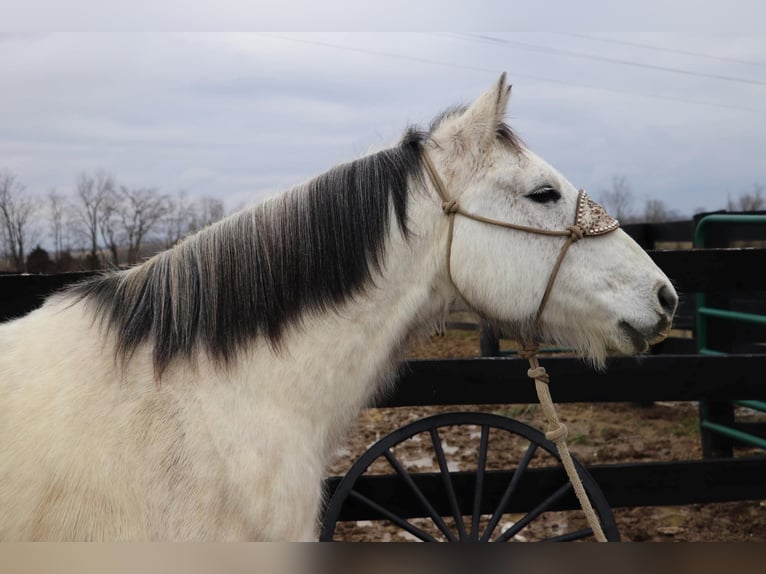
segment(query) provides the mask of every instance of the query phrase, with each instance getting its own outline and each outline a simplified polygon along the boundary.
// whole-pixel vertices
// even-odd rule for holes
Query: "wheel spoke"
[[[525,515],[498,538],[495,542],[505,542],[517,534],[531,522],[559,500],[565,496],[572,487],[571,483],[567,482],[532,510]]]
[[[421,540],[428,542],[438,542],[435,538],[390,511],[357,491],[351,489],[349,496],[362,502],[370,507],[404,530]]]
[[[458,502],[447,461],[445,456],[438,431],[434,426],[429,431],[436,456],[440,469],[446,492],[457,528],[460,540],[465,540],[468,536],[463,521]]]
[[[486,472],[486,463],[488,447],[489,431],[489,425],[482,425],[479,455],[477,463],[476,477],[471,530],[471,540],[478,540],[479,521],[481,510],[481,506],[483,491],[484,479]]]
[[[503,514],[521,479],[536,451],[538,446],[537,443],[531,442],[526,450],[524,455],[518,465],[508,486],[505,491],[481,539],[481,543],[489,541]]]
[[[405,482],[413,492],[426,510],[434,523],[450,541],[456,541],[455,537],[438,512],[422,492],[410,475],[404,468],[401,463],[394,455],[389,448],[383,453],[388,462],[396,472]]]
[[[359,458],[335,487],[324,513],[321,540],[332,540],[335,534],[335,527],[339,520],[385,520],[420,540],[509,541],[545,513],[558,509],[566,496],[573,498],[569,480],[550,495],[542,494],[545,499],[535,497],[531,503],[536,506],[508,528],[499,526],[525,488],[534,456],[543,450],[561,463],[556,449],[540,432],[518,421],[487,413],[456,412],[433,415],[406,425],[380,439]],[[503,489],[502,496],[489,495],[490,478],[488,450],[492,429],[500,429],[527,440],[528,444],[509,480],[497,486]],[[469,426],[472,430],[481,429],[481,440],[477,450],[477,463],[475,472],[460,473],[450,472],[443,426]],[[429,433],[441,476],[439,481],[432,472],[422,476],[408,472],[394,454],[396,447],[415,435]],[[585,486],[610,540],[620,540],[611,510],[601,491],[584,468],[578,466],[578,470],[586,479]],[[374,461],[385,457],[395,472],[384,481],[367,481],[363,478]],[[594,537],[589,527],[556,535],[548,529],[547,534],[534,536],[545,541],[566,541]],[[359,480],[368,488],[381,488],[380,503],[374,501],[375,495],[365,490],[367,496],[354,489]],[[482,511],[485,507],[489,515],[486,528],[482,528]],[[423,518],[434,522],[429,524]]]
[[[584,539],[589,537],[593,535],[593,530],[589,528],[563,534],[555,537],[553,537],[543,540],[545,542],[567,542]]]

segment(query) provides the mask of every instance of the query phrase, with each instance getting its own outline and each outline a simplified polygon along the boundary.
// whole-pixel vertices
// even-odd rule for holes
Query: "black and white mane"
[[[335,308],[368,286],[374,273],[382,270],[385,242],[392,213],[400,232],[407,237],[408,188],[422,177],[421,163],[422,143],[428,135],[411,128],[397,146],[339,166],[283,195],[236,214],[208,228],[133,269],[122,272],[111,272],[73,287],[69,293],[84,300],[117,339],[118,354],[125,360],[141,343],[153,344],[155,368],[159,374],[177,357],[190,358],[200,346],[216,361],[226,363],[247,342],[262,335],[277,349],[285,327],[298,322],[305,313],[321,313]]]
[[[117,337],[117,355],[125,361],[140,344],[152,344],[155,370],[160,374],[176,357],[191,358],[199,346],[218,362],[226,364],[244,344],[261,335],[277,350],[285,327],[298,323],[305,315],[333,310],[369,285],[375,272],[382,271],[386,239],[392,213],[399,231],[407,238],[407,211],[409,190],[422,187],[422,145],[446,118],[464,113],[465,107],[455,107],[436,117],[427,133],[411,127],[396,146],[339,166],[276,198],[236,214],[208,228],[129,271],[108,273],[73,287],[69,293],[85,301],[109,332]],[[521,142],[505,123],[497,131],[498,139],[520,152]]]

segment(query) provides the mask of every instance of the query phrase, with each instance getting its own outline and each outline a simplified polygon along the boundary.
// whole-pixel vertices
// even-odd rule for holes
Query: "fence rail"
[[[766,400],[766,355],[707,356],[699,355],[649,355],[638,358],[615,357],[608,360],[606,370],[598,373],[578,358],[548,357],[543,360],[551,379],[549,386],[556,402],[640,402],[648,400],[673,401],[694,401],[706,399]],[[379,400],[375,407],[402,407],[436,405],[494,404],[525,404],[538,402],[535,390],[526,374],[528,366],[525,360],[505,356],[468,359],[415,360],[405,364],[394,393]]]
[[[766,333],[764,325],[752,324],[734,329],[724,324],[732,321],[710,317],[709,330],[717,345],[724,344],[730,349],[749,349],[747,354],[708,357],[697,353],[667,354],[671,349],[693,350],[694,339],[678,338],[656,347],[656,354],[635,358],[610,358],[605,372],[595,372],[580,360],[562,357],[545,358],[545,367],[551,375],[551,390],[556,402],[589,402],[706,401],[713,405],[735,401],[766,401],[766,354],[762,354]],[[733,232],[713,223],[708,231],[708,244],[717,248],[662,250],[660,243],[692,243],[695,222],[675,222],[663,224],[637,224],[624,227],[649,253],[656,263],[668,274],[681,294],[681,304],[673,327],[695,333],[695,294],[703,292],[714,298],[717,308],[723,299],[734,312],[766,313],[766,275],[761,272],[766,262],[766,248],[724,248],[734,241],[764,241],[764,229],[744,224]],[[766,457],[727,458],[709,460],[601,465],[588,467],[612,506],[666,505],[756,499],[766,499]],[[422,360],[405,363],[395,392],[379,400],[376,407],[405,407],[429,405],[536,403],[535,390],[526,375],[525,361],[509,357],[487,357],[472,359]],[[53,276],[0,276],[0,321],[21,315],[40,305],[44,296],[68,283],[89,277],[88,272]],[[365,477],[359,487],[402,492],[399,476]],[[530,493],[558,478],[555,470],[538,469],[523,480]],[[373,511],[351,505],[344,512],[342,519],[374,519]],[[401,516],[417,516],[419,505],[402,498]],[[512,471],[498,471],[488,478],[489,484],[507,484]],[[435,481],[427,473],[414,477],[428,496]],[[471,491],[469,477],[455,473],[455,480]],[[339,477],[329,477],[326,486],[330,492],[338,485]],[[564,507],[574,507],[574,497],[561,500]]]

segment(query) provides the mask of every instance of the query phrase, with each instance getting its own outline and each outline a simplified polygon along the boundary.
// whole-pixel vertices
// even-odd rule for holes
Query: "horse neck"
[[[447,307],[452,291],[445,274],[446,222],[435,201],[426,197],[413,197],[410,210],[411,234],[406,240],[397,229],[390,230],[382,273],[374,278],[374,284],[335,311],[307,318],[286,335],[282,351],[275,353],[263,344],[244,359],[242,373],[253,393],[257,394],[273,383],[274,391],[269,394],[287,410],[299,411],[304,420],[311,420],[317,439],[332,444],[363,406],[390,381],[409,341],[418,330],[435,326]]]
[[[305,338],[314,341],[320,336],[329,340],[331,345],[343,340],[343,348],[347,350],[347,357],[338,360],[344,361],[360,352],[377,362],[401,351],[408,338],[421,327],[429,328],[439,319],[452,293],[444,275],[446,223],[435,202],[426,197],[411,197],[410,216],[411,235],[406,239],[393,225],[389,233],[382,272],[374,277],[373,284],[361,294],[353,298],[338,311],[310,321],[305,327],[306,335],[313,329],[316,333]],[[295,336],[301,337],[300,328]]]
[[[397,230],[392,230],[390,234],[382,273],[374,278],[374,285],[362,296],[350,302],[332,319],[352,331],[364,336],[355,338],[354,345],[368,353],[384,357],[398,352],[411,335],[424,328],[429,330],[439,319],[450,299],[451,291],[449,284],[445,280],[445,256],[446,242],[443,237],[447,224],[435,203],[430,203],[426,197],[412,201],[410,218],[411,224],[411,235],[405,240]]]

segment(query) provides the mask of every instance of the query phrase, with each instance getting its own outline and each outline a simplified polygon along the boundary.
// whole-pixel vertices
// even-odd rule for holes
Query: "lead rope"
[[[527,376],[534,380],[538,399],[549,426],[545,434],[546,438],[554,443],[558,452],[567,475],[573,486],[576,496],[597,541],[602,543],[607,541],[600,522],[575,466],[566,441],[568,430],[565,424],[560,421],[550,391],[549,384],[550,378],[544,367],[539,364],[538,355],[539,345],[522,342],[519,351],[519,356],[527,359],[530,367],[527,372]],[[576,224],[568,228],[570,235],[561,250],[552,271],[543,296],[535,317],[535,331],[548,299],[565,254],[573,243],[583,238],[583,232]]]
[[[555,444],[565,470],[595,538],[599,543],[607,541],[599,519],[594,509],[575,466],[566,441],[568,430],[558,417],[549,389],[549,376],[544,367],[540,366],[537,354],[540,348],[536,345],[522,342],[519,352],[520,357],[528,359],[530,367],[526,374],[534,380],[538,398],[549,427],[544,436]],[[571,245],[585,236],[585,231],[576,223],[562,231],[537,229],[508,223],[483,217],[463,211],[456,200],[448,198],[445,185],[432,163],[427,153],[423,153],[423,162],[435,188],[442,200],[442,210],[449,219],[447,242],[446,267],[448,276],[457,292],[461,293],[452,279],[451,266],[451,256],[455,216],[459,214],[476,221],[532,233],[553,236],[562,236],[567,238],[554,265],[534,320],[536,325],[539,321],[551,291],[564,257]],[[578,196],[578,208],[580,203]]]
[[[537,355],[538,349],[536,345],[522,346],[519,352],[520,356],[528,360],[530,367],[526,375],[534,380],[538,399],[549,426],[544,436],[554,443],[556,447],[567,475],[573,486],[577,498],[595,537],[598,542],[607,542],[601,523],[594,509],[575,466],[566,441],[568,430],[565,424],[560,421],[551,396],[549,386],[549,376],[544,367],[540,366]]]

